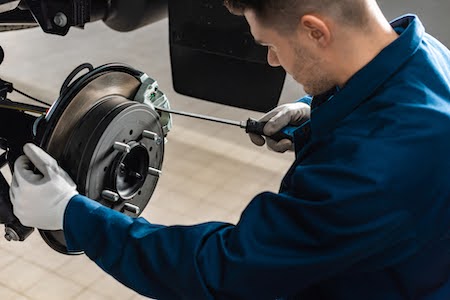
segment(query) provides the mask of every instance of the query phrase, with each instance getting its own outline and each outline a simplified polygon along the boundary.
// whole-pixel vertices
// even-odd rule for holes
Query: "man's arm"
[[[426,242],[438,239],[450,226],[448,218],[443,219],[448,202],[447,193],[433,194],[433,206],[429,203],[430,191],[438,191],[447,186],[450,174],[439,153],[450,153],[435,131],[425,131],[419,138],[416,132],[407,129],[399,135],[384,129],[388,136],[355,136],[347,132],[310,143],[286,176],[281,194],[263,193],[256,196],[245,210],[236,226],[222,223],[209,223],[192,226],[163,226],[151,224],[142,219],[132,219],[81,196],[74,196],[65,210],[64,228],[70,249],[82,250],[106,271],[125,284],[142,294],[162,299],[270,299],[295,294],[314,284],[350,270],[354,272],[368,272],[393,265],[409,257]],[[43,177],[38,185],[21,177],[18,187],[12,187],[12,202],[31,223],[24,225],[34,226],[34,219],[45,220],[37,213],[44,212],[53,216],[51,203],[55,203],[51,193],[46,198],[36,197],[35,189],[54,188],[55,178],[48,180]],[[423,156],[430,152],[429,145],[441,144],[436,155]],[[27,202],[43,208],[38,211],[31,210]],[[60,171],[51,173],[59,178]],[[22,174],[16,171],[14,177]]]
[[[404,166],[416,153],[389,141],[376,141],[352,137],[344,137],[310,156],[292,169],[287,191],[279,194],[265,193],[257,195],[245,210],[237,226],[221,223],[209,223],[192,226],[165,226],[153,225],[142,219],[132,219],[85,198],[78,196],[71,200],[66,211],[64,228],[69,246],[73,249],[82,250],[105,270],[119,280],[142,294],[160,299],[274,299],[278,297],[295,294],[311,285],[353,268],[353,272],[384,268],[408,257],[417,250],[416,215],[423,202],[417,200],[428,193],[428,187],[409,184],[421,178],[420,174],[411,174],[406,178],[399,175],[422,166]],[[391,153],[382,157],[388,168],[380,164],[380,160],[367,160],[368,155],[378,154]],[[334,157],[336,161],[328,160],[317,161],[321,157]],[[390,172],[389,179],[383,172]],[[391,171],[395,162],[397,169]]]

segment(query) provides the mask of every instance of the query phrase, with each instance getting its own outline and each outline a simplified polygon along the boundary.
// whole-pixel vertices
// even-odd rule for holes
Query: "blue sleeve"
[[[311,105],[312,99],[313,97],[309,95],[305,95],[305,96],[296,101],[297,102],[301,102],[305,103],[309,105]]]
[[[236,226],[223,223],[209,223],[192,226],[163,226],[151,224],[141,218],[133,219],[104,207],[82,196],[76,196],[70,202],[66,211],[64,228],[69,249],[82,250],[104,270],[126,285],[144,295],[160,299],[275,299],[281,296],[292,295],[314,284],[350,269],[360,272],[382,268],[399,261],[416,251],[415,236],[415,216],[419,216],[425,202],[409,200],[427,195],[428,187],[421,185],[421,175],[413,173],[403,180],[402,177],[421,167],[431,168],[420,160],[422,153],[410,150],[410,142],[400,148],[392,137],[382,141],[346,137],[334,142],[295,164],[288,175],[286,191],[278,194],[267,192],[257,195],[245,210]],[[382,155],[387,166],[396,166],[391,178],[384,175],[385,166],[379,165],[379,160],[367,160],[367,155]],[[385,192],[384,185],[388,185],[389,194]]]

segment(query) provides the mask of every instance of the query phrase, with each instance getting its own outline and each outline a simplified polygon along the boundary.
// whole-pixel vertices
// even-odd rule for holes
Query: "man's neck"
[[[370,29],[366,32],[359,31],[347,33],[348,36],[342,39],[342,51],[340,53],[339,73],[337,76],[337,82],[340,87],[344,86],[350,78],[370,62],[384,49],[398,38],[398,35],[381,13],[381,11],[375,11],[372,19],[368,25]]]

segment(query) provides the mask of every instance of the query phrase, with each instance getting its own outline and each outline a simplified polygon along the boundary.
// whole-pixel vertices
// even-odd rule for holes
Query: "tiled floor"
[[[292,154],[281,155],[253,146],[244,132],[237,128],[174,116],[174,128],[168,135],[163,168],[163,173],[156,190],[143,214],[151,222],[163,224],[193,224],[206,221],[218,221],[237,222],[243,208],[259,192],[267,190],[276,191],[283,175],[291,163]],[[257,117],[259,113],[224,106],[182,96],[172,91],[167,32],[167,19],[129,34],[120,34],[109,29],[100,23],[88,25],[85,31],[74,29],[64,38],[45,35],[38,29],[12,33],[0,33],[0,45],[4,48],[6,55],[4,63],[0,68],[0,77],[13,81],[16,87],[50,102],[55,99],[62,81],[74,67],[84,62],[90,62],[97,66],[104,63],[118,61],[127,63],[147,73],[158,81],[161,88],[167,94],[173,108],[214,115],[218,117],[244,120],[250,116]],[[0,300],[40,299],[55,300],[68,299],[85,300],[118,299],[134,300],[143,298],[114,280],[84,256],[67,256],[59,254],[49,248],[36,232],[23,243],[12,243],[0,238]],[[289,78],[282,96],[284,102],[302,96],[302,90]],[[15,100],[23,100],[15,95]]]
[[[174,116],[174,128],[168,137],[162,177],[148,206],[142,214],[152,222],[163,224],[190,224],[213,220],[237,222],[241,211],[256,193],[267,190],[276,191],[283,175],[291,163],[292,154],[280,155],[252,145],[245,134],[237,128]],[[74,29],[65,37],[45,35],[38,29],[9,33],[0,33],[0,44],[6,52],[5,62],[0,66],[0,77],[14,82],[16,87],[27,91],[35,96],[50,102],[55,98],[64,79],[74,67],[84,62],[90,62],[97,66],[104,63],[117,61],[126,63],[146,72],[157,80],[168,96],[173,108],[240,120],[250,116],[257,117],[258,113],[223,106],[178,95],[172,90],[167,33],[167,19],[150,26],[125,34],[114,32],[101,23],[89,24],[84,31]],[[57,300],[95,300],[110,299],[135,300],[144,298],[115,281],[104,273],[84,256],[69,257],[56,253],[45,244],[39,234],[35,233],[23,243],[10,243],[0,238],[0,300],[36,299]],[[411,9],[403,7],[404,1],[381,1],[381,5],[386,7],[392,4],[392,9],[388,11],[390,19],[401,13],[415,11],[414,6],[419,7],[423,18],[448,43],[448,36],[442,33],[449,26],[438,26],[433,21],[434,14],[425,9],[432,4],[442,13],[448,12],[448,0],[429,1],[425,7],[422,1],[411,1]],[[280,102],[290,101],[302,96],[302,90],[288,78]]]

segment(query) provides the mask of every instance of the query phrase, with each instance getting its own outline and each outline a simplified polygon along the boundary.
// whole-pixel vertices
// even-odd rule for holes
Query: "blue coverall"
[[[353,76],[346,85],[312,112],[311,122],[295,132],[296,159],[282,182],[279,193],[264,192],[254,197],[243,213],[237,225],[216,222],[189,226],[165,226],[152,224],[141,218],[134,219],[109,209],[83,196],[75,196],[69,203],[65,213],[64,230],[69,249],[82,250],[109,274],[141,294],[160,299],[265,299],[290,298],[294,299],[373,300],[407,299],[446,300],[450,298],[450,51],[426,33],[419,19],[411,14],[395,20],[392,25],[401,36]]]

